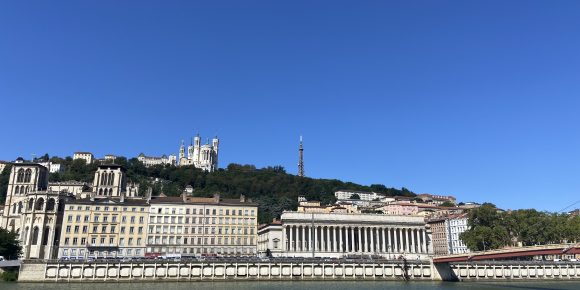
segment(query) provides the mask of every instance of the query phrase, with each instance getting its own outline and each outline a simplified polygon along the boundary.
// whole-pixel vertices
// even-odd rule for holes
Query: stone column
[[[398,248],[399,252],[403,252],[404,251],[403,242],[403,230],[402,228],[398,228],[398,232],[399,236],[398,234],[399,239]]]
[[[326,238],[324,234],[324,226],[321,226],[320,229],[320,251],[323,252],[326,245]]]
[[[333,228],[333,252],[337,252],[338,243],[337,240],[337,227],[333,227],[332,230]]]
[[[343,227],[339,227],[338,229],[339,233],[339,248],[340,248],[339,252],[344,252],[343,243]]]
[[[386,241],[388,228],[382,228],[382,252],[385,253],[387,252],[387,245]]]
[[[302,236],[300,236],[300,251],[304,252],[304,247],[306,244],[305,233],[306,235],[306,230],[303,224],[302,226]]]
[[[293,242],[293,226],[289,226],[289,251],[292,252],[294,251]]]
[[[328,226],[326,226],[326,235],[325,233],[326,238],[326,242],[324,243],[326,252],[330,252],[330,227]]]
[[[415,229],[411,229],[411,253],[415,253],[416,252],[415,249]]]
[[[308,228],[308,244],[307,249],[310,253],[312,250],[312,228],[310,225]]]
[[[427,241],[426,230],[422,230],[423,242],[422,247],[423,245],[423,251],[424,253],[428,253]]]
[[[375,245],[375,241],[374,237],[376,228],[372,228],[371,226],[370,231],[370,252],[375,253],[376,251]]]
[[[391,229],[389,228],[387,228],[387,252],[393,252],[392,244],[391,239]]]
[[[283,239],[282,243],[284,247],[284,251],[288,252],[289,250],[287,243],[288,242],[287,233],[287,226],[283,226]]]
[[[314,232],[314,248],[316,252],[319,250],[318,245],[318,226],[316,226],[313,228]]]
[[[362,238],[361,231],[362,233],[361,227],[358,227],[357,231],[358,233],[358,252],[362,252]]]

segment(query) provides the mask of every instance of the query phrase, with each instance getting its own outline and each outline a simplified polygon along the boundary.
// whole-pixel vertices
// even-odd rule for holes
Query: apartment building
[[[222,199],[218,194],[211,198],[193,197],[185,193],[180,197],[158,197],[150,201],[146,256],[155,256],[179,257],[186,256],[212,256],[216,255],[231,256],[244,256],[256,254],[257,238],[257,205],[247,201],[243,195],[238,199]]]

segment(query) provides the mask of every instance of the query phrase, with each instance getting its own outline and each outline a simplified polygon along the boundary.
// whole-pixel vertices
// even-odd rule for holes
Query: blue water
[[[501,282],[425,282],[421,281],[413,282],[373,281],[261,281],[251,281],[237,282],[152,282],[142,283],[138,282],[132,283],[125,282],[117,283],[13,283],[5,282],[0,284],[0,290],[30,290],[34,289],[53,290],[99,290],[103,289],[120,290],[243,290],[302,290],[306,289],[321,290],[325,289],[340,290],[381,290],[390,289],[423,290],[467,289],[478,290],[501,290],[505,289],[516,290],[520,289],[541,290],[580,290],[580,281],[555,281]]]

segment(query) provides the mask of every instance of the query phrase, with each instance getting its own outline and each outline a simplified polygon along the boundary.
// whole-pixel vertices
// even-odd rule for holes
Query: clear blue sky
[[[220,167],[233,162],[259,166],[281,165],[296,174],[298,135],[304,134],[306,175],[318,178],[335,178],[364,184],[379,183],[395,187],[406,187],[418,193],[453,194],[463,201],[491,201],[504,208],[560,209],[580,199],[580,1],[525,1],[62,1],[3,1],[0,5],[0,159],[12,160],[19,156],[30,157],[32,153],[65,156],[75,151],[91,151],[100,157],[107,153],[134,156],[141,152],[151,155],[177,153],[180,140],[192,137],[197,131],[205,138],[217,135],[221,138]]]

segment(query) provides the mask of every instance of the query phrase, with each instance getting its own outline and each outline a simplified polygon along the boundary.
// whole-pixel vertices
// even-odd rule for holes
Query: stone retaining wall
[[[276,263],[267,262],[263,263],[214,263],[192,262],[161,262],[119,263],[23,263],[18,281],[33,282],[45,282],[49,281],[62,282],[124,281],[137,280],[149,281],[158,280],[288,280],[296,279],[313,280],[344,280],[363,279],[402,280],[406,277],[412,280],[432,280],[432,274],[431,264],[427,262],[421,262],[409,263],[405,274],[401,264],[393,263]]]

